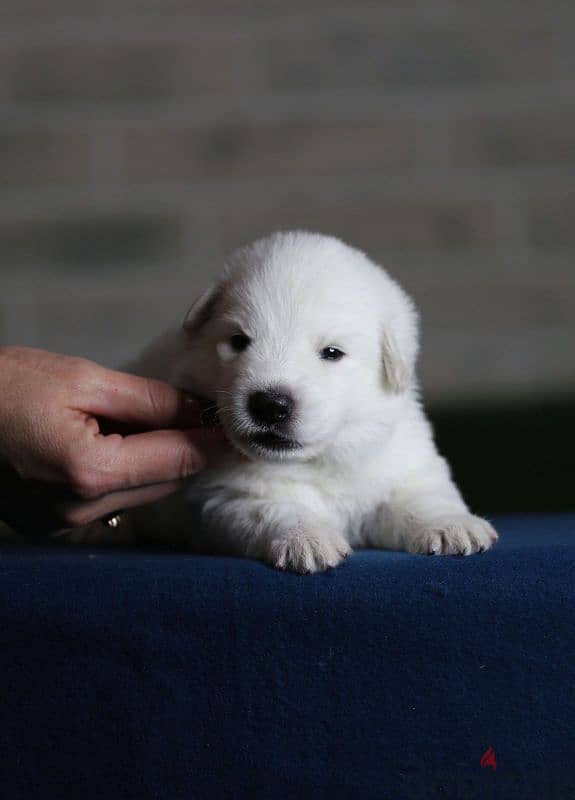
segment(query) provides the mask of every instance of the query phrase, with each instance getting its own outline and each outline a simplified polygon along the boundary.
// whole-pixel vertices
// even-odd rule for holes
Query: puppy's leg
[[[320,515],[302,505],[265,500],[221,491],[203,502],[194,503],[182,492],[156,504],[122,513],[119,529],[109,529],[99,523],[67,533],[66,538],[72,542],[125,544],[135,542],[150,544],[156,542],[201,553],[234,555],[259,559],[279,569],[302,573],[314,572],[337,566],[352,550],[336,519],[327,514]]]
[[[455,554],[466,555],[487,550],[495,544],[499,536],[488,521],[471,514],[452,481],[446,464],[441,459],[438,468],[417,476],[411,476],[409,480],[392,491],[389,501],[380,505],[370,521],[366,537],[367,542],[373,546],[431,555]]]
[[[221,551],[263,560],[276,568],[301,573],[321,571],[339,564],[351,551],[348,541],[340,529],[336,519],[317,515],[302,505],[288,504],[245,496],[231,496],[223,493],[208,500],[204,506],[203,519],[207,539]]]

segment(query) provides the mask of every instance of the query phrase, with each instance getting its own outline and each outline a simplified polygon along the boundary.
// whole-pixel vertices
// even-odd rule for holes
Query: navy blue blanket
[[[0,729],[0,796],[6,800],[129,800],[192,800],[196,798],[372,798],[396,800],[506,798],[567,800],[575,795],[575,518],[529,516],[497,519],[502,538],[495,551],[476,557],[425,557],[385,552],[360,552],[330,573],[302,577],[276,572],[254,561],[165,553],[4,546],[0,551],[0,686],[2,690]]]

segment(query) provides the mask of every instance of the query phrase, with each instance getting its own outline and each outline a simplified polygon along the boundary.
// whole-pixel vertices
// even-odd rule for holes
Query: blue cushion
[[[0,685],[3,689],[0,734],[1,797],[11,800],[93,799],[175,800],[195,798],[372,798],[376,799],[575,798],[575,517],[512,516],[494,520],[503,537],[495,550],[481,556],[436,558],[370,550],[355,554],[341,567],[324,574],[302,577],[277,572],[253,561],[158,552],[131,552],[4,545],[0,555]]]

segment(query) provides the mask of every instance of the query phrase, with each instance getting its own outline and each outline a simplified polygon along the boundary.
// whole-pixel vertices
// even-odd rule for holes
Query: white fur
[[[361,252],[333,238],[302,232],[276,233],[236,252],[229,260],[221,281],[194,304],[182,329],[165,335],[148,349],[132,370],[140,374],[160,378],[212,401],[235,450],[218,465],[202,473],[185,492],[144,515],[161,535],[176,522],[185,537],[190,502],[202,502],[204,538],[209,549],[259,558],[279,568],[310,573],[337,565],[355,546],[401,549],[416,553],[467,554],[490,548],[498,537],[488,521],[472,516],[451,479],[448,465],[437,453],[430,427],[419,402],[415,371],[418,343],[417,317],[413,304],[395,281]],[[246,411],[249,393],[277,385],[293,394],[297,410],[287,433],[301,444],[299,449],[275,452],[249,442],[249,437],[259,430]],[[242,332],[253,340],[245,351],[236,355],[228,343],[231,335]],[[332,344],[347,354],[339,361],[322,361],[318,352]],[[190,529],[190,541],[198,534]]]

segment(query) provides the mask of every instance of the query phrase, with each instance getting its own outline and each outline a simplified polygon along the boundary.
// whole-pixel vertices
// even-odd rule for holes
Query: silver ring
[[[118,528],[121,522],[121,513],[115,513],[106,516],[102,520],[103,525],[109,528],[115,529]]]

